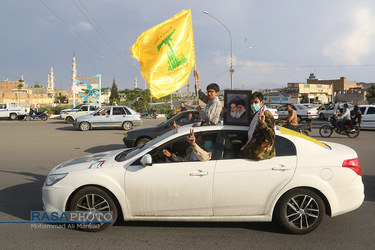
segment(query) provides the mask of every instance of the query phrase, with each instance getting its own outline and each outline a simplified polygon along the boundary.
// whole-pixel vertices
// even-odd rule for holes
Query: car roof
[[[221,130],[247,131],[248,131],[249,127],[247,126],[222,125],[210,125],[208,126],[192,127],[190,126],[182,126],[177,129],[177,132],[183,134],[188,134],[192,128],[193,128],[195,133],[203,132],[207,132]],[[325,148],[328,148],[328,146],[320,141],[311,137],[302,134],[283,127],[277,126],[275,126],[275,134],[284,137],[295,140],[305,139],[303,140],[309,141],[315,144]]]

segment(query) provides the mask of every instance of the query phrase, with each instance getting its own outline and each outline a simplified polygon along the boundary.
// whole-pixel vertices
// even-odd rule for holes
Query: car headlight
[[[47,176],[45,183],[46,186],[50,186],[53,185],[65,177],[68,173],[63,173],[61,174],[51,174]]]

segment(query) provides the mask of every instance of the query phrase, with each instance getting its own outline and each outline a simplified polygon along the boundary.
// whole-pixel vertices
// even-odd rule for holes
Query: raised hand
[[[194,135],[194,129],[190,129],[190,134],[187,138],[187,139],[191,146],[195,146],[196,144],[196,139]]]
[[[264,110],[260,110],[259,117],[258,115],[258,120],[260,123],[264,123],[265,121],[265,117]]]
[[[196,108],[199,113],[202,109],[199,105],[196,107]]]
[[[199,79],[199,73],[197,69],[195,69],[194,72],[194,77],[198,79]]]
[[[171,157],[172,155],[167,149],[163,149],[163,154],[167,157]]]

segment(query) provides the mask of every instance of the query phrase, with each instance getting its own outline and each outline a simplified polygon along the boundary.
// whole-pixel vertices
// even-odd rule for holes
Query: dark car
[[[194,110],[186,111],[177,114],[166,121],[156,126],[150,126],[131,130],[124,135],[123,141],[127,147],[133,147],[142,145],[156,137],[160,136],[162,134],[171,130],[174,121],[179,126],[190,124],[199,121],[199,115],[198,111]],[[192,114],[192,118],[190,121],[188,118],[190,112]]]

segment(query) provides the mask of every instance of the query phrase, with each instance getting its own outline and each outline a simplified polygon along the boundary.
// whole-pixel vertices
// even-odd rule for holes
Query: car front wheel
[[[87,122],[82,122],[82,124],[81,122],[79,126],[81,130],[82,131],[88,131],[90,128],[90,124]]]
[[[89,215],[87,217],[88,220],[93,221],[93,223],[87,223],[77,224],[75,228],[87,231],[94,232],[101,231],[105,229],[114,224],[118,216],[116,204],[114,200],[108,193],[97,187],[85,187],[76,193],[73,197],[70,203],[69,209],[70,211],[87,212]],[[97,218],[102,218],[102,220],[90,220],[96,217]],[[112,212],[111,216],[109,214]],[[99,223],[104,222],[106,223]]]
[[[315,192],[311,190],[303,188],[299,188],[291,191],[282,196],[277,205],[274,216],[276,220],[280,225],[283,229],[290,233],[297,234],[305,234],[311,232],[317,228],[322,221],[325,215],[325,206],[323,201],[321,197]]]

